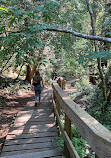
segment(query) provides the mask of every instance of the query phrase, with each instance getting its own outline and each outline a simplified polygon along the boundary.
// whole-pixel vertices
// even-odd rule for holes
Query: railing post
[[[60,114],[60,106],[58,101],[53,91],[53,98],[55,102],[56,108],[58,112],[59,116]],[[54,112],[54,116],[56,119],[56,126],[58,126],[58,124],[57,119],[55,114]],[[60,132],[58,132],[58,137],[60,134]]]
[[[56,108],[58,112],[58,113],[60,117],[60,105],[57,99],[56,101]],[[56,117],[56,124],[58,127],[58,122]],[[58,136],[60,136],[60,131],[58,131]]]
[[[65,90],[65,86],[66,82],[64,79],[62,82],[62,89]]]
[[[56,102],[56,98],[53,90],[53,98],[54,102]],[[54,113],[54,118],[55,116],[55,111]]]
[[[56,100],[56,106],[59,116],[60,114],[60,106],[58,100]]]
[[[65,124],[64,128],[68,135],[71,140],[71,122],[68,116],[65,114]],[[64,153],[67,158],[70,158],[70,154],[68,150],[65,142],[64,143]]]
[[[57,82],[60,87],[61,87],[61,79],[59,78]]]
[[[56,108],[58,112],[59,116],[60,114],[60,106],[57,99],[56,100]],[[58,127],[58,123],[56,118],[56,124]],[[59,135],[59,134],[58,133],[58,135]]]

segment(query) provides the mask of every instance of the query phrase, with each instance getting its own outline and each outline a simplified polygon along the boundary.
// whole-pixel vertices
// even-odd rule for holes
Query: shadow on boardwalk
[[[26,108],[25,108],[17,114],[17,116],[13,125],[10,129],[8,134],[6,138],[5,144],[3,148],[1,156],[12,156],[16,157],[16,155],[21,155],[21,158],[22,158],[22,155],[20,154],[27,154],[25,153],[35,154],[35,156],[41,157],[45,157],[47,153],[48,155],[46,156],[51,157],[62,157],[62,151],[55,148],[55,144],[54,142],[57,136],[57,129],[56,129],[54,116],[52,102],[52,90],[50,89],[47,90],[47,89],[42,92],[42,103],[36,107],[34,105],[34,101],[30,102],[28,102]]]

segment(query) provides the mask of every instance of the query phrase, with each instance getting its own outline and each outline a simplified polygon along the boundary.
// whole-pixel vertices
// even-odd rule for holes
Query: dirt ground
[[[4,102],[0,103],[0,153],[4,142],[10,126],[12,122],[12,121],[18,112],[19,111],[23,109],[26,105],[27,102],[30,101],[34,100],[34,92],[33,92],[30,90],[25,90],[25,92],[23,94],[19,95],[14,94],[12,95],[8,94],[5,90],[1,89],[3,90],[0,89],[0,97],[4,98],[3,99],[3,101]]]

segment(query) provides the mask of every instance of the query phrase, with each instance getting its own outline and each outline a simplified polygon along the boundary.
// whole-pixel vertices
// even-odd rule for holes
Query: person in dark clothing
[[[37,98],[39,95],[39,105],[41,102],[41,93],[42,87],[44,88],[43,80],[41,76],[40,75],[39,70],[37,70],[33,78],[32,85],[34,86],[35,94],[35,106],[37,106]],[[42,86],[41,85],[42,83]]]

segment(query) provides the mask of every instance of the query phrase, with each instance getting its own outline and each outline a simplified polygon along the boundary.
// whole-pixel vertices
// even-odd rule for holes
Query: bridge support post
[[[59,116],[60,114],[60,106],[58,100],[56,100],[56,106]]]
[[[58,112],[59,116],[60,116],[60,105],[57,99],[56,101],[56,108]],[[56,126],[58,126],[58,122],[56,117]],[[58,136],[60,136],[60,131],[58,131]]]
[[[54,92],[53,93],[53,99],[55,102],[56,104],[56,98]],[[55,111],[54,113],[54,119],[55,117]],[[54,109],[53,108],[53,110],[54,110]]]
[[[58,111],[59,116],[60,114],[60,105],[53,91],[53,98],[55,102],[57,111]],[[58,124],[57,119],[55,114],[54,112],[54,116],[56,119],[56,126],[58,126]],[[58,135],[59,137],[60,133],[58,130]]]
[[[65,113],[65,124],[64,128],[68,135],[71,140],[71,121],[67,115]],[[64,153],[67,158],[70,158],[70,154],[67,148],[67,146],[65,142],[64,143]]]

